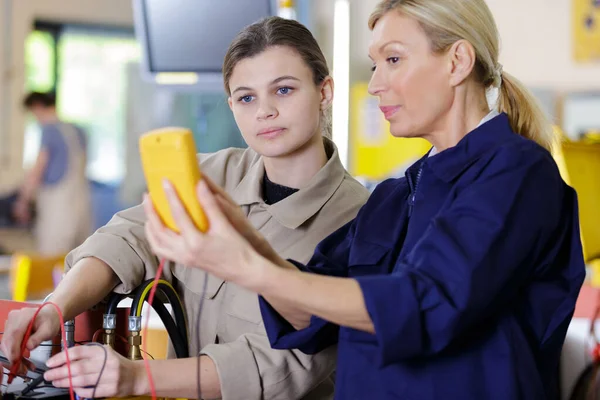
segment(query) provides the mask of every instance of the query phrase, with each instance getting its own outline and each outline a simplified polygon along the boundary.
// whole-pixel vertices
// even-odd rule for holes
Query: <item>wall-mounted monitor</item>
[[[192,88],[196,90],[222,90],[222,80],[221,75],[223,58],[231,41],[242,28],[262,18],[277,13],[273,0],[133,0],[136,36],[142,47],[142,74],[154,82]]]

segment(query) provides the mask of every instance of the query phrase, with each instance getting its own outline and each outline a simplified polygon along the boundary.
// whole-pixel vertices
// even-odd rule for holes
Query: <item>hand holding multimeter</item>
[[[262,256],[276,263],[281,259],[265,239],[248,220],[246,216],[224,190],[206,179],[199,185],[201,178],[191,132],[185,129],[170,128],[149,132],[139,140],[143,166],[149,189],[149,201],[144,201],[144,210],[148,219],[146,225],[146,235],[153,252],[160,258],[203,270],[226,280],[237,273],[236,269],[242,256],[248,252],[243,247],[249,246]],[[204,202],[214,221],[213,230],[209,233],[207,217],[199,201]],[[182,227],[178,227],[171,211],[174,211]],[[208,234],[199,236],[198,231]],[[163,185],[165,180],[169,181],[169,185]],[[203,198],[197,199],[201,193]],[[174,236],[173,231],[179,234]]]
[[[202,177],[198,165],[193,137],[191,131],[181,128],[165,128],[149,132],[141,137],[140,142],[141,157],[152,203],[156,212],[164,225],[176,232],[181,233],[172,216],[167,196],[163,187],[163,182],[166,178],[170,182],[184,207],[198,230],[205,233],[208,229],[208,221],[196,195],[196,186]],[[205,179],[208,188],[218,200],[220,208],[234,229],[250,243],[255,250],[269,260],[277,262],[278,256],[261,234],[251,225],[239,207],[223,189],[212,183],[209,179]]]
[[[149,195],[156,210],[164,225],[176,232],[180,231],[173,218],[163,186],[163,182],[167,180],[172,184],[189,216],[199,230],[205,232],[208,228],[208,221],[196,197],[196,186],[202,177],[196,156],[196,150],[191,130],[183,128],[163,128],[148,132],[141,137],[139,141],[142,164],[148,188]]]

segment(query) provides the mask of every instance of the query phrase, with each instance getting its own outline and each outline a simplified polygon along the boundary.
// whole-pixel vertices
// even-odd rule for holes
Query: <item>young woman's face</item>
[[[292,154],[311,143],[321,140],[321,109],[328,101],[324,98],[322,86],[315,85],[312,72],[296,51],[288,47],[274,46],[251,58],[243,59],[234,67],[229,84],[231,93],[229,103],[237,124],[247,144],[258,153],[267,157],[281,157]],[[324,85],[332,85],[328,79]]]
[[[372,39],[369,49],[369,56],[373,62],[373,73],[369,86],[369,92],[379,98],[380,107],[385,117],[390,123],[390,132],[397,137],[410,137],[427,135],[436,128],[452,104],[452,87],[449,83],[450,68],[446,56],[432,53],[429,40],[417,21],[392,10],[384,15],[376,24],[372,33]]]

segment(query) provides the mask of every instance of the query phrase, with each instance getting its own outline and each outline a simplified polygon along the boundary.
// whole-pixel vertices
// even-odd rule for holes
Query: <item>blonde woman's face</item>
[[[228,101],[237,124],[247,144],[261,155],[268,157],[281,157],[290,155],[301,149],[313,140],[321,141],[320,123],[321,117],[322,95],[319,87],[314,83],[312,72],[297,52],[287,47],[272,47],[253,57],[242,60],[235,66],[229,84],[231,95]]]
[[[426,136],[440,125],[451,106],[453,93],[449,80],[451,65],[446,56],[432,53],[429,40],[418,22],[395,11],[391,11],[384,15],[374,27],[369,48],[369,56],[373,62],[373,72],[369,87],[369,93],[379,98],[380,109],[390,124],[390,132],[397,137],[417,137]]]

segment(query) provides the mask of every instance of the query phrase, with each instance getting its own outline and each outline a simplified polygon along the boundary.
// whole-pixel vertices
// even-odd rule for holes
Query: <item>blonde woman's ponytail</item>
[[[500,72],[501,76],[498,103],[498,110],[507,114],[513,131],[523,136],[536,142],[549,151],[552,151],[556,140],[556,136],[553,127],[533,95],[521,82],[506,72]]]
[[[420,23],[429,38],[433,52],[443,53],[459,40],[466,40],[474,47],[477,58],[476,75],[482,85],[487,89],[491,87],[499,88],[498,110],[507,114],[513,131],[536,142],[548,150],[552,151],[555,138],[552,126],[534,97],[516,78],[502,71],[502,66],[498,63],[499,49],[499,39],[498,30],[490,10],[485,0],[380,0],[369,20],[369,26],[372,30],[379,20],[388,12],[396,11],[413,18]]]

